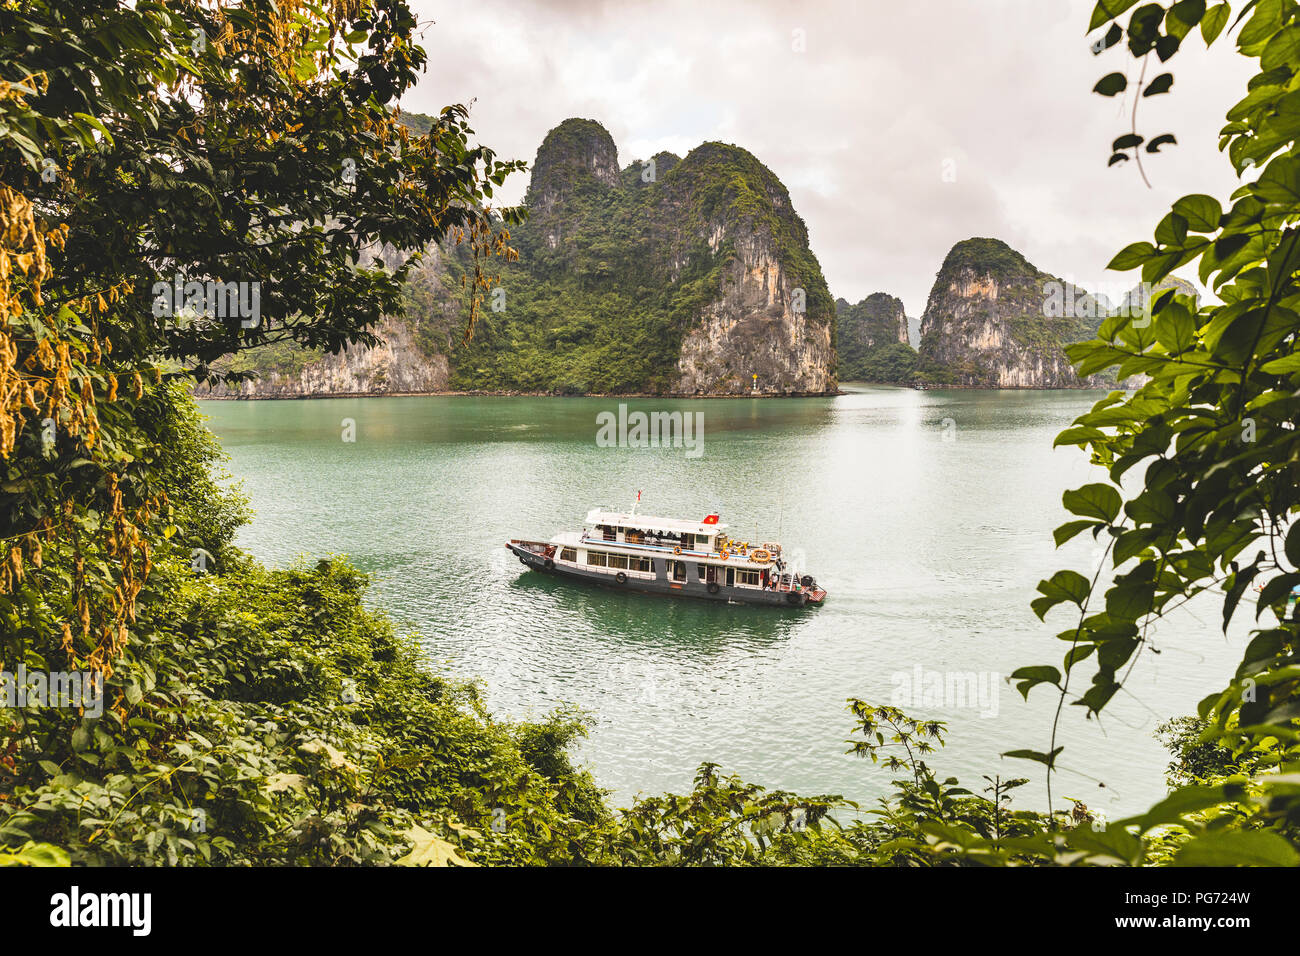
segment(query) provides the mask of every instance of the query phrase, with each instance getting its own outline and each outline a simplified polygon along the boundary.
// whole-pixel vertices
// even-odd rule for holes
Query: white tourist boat
[[[619,589],[723,601],[799,607],[822,604],[827,595],[810,574],[792,566],[779,542],[750,543],[729,537],[717,514],[711,514],[698,521],[638,515],[635,506],[627,513],[596,508],[588,513],[584,530],[557,534],[548,541],[513,539],[506,545],[528,568]]]

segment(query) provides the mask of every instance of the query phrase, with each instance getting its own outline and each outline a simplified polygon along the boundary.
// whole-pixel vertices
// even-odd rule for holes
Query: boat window
[[[608,567],[614,568],[625,569],[628,567],[628,559],[625,555],[611,554],[608,557]]]
[[[587,564],[590,566],[606,566],[607,556],[604,552],[587,551]]]
[[[697,565],[698,573],[698,577],[701,581],[705,580],[706,574],[707,572],[706,565],[702,563]]]
[[[567,561],[576,561],[576,552],[574,548],[563,548],[560,555],[560,560]]]
[[[639,560],[639,570],[643,572],[652,572],[653,568],[652,559],[648,558],[633,559],[635,560]]]
[[[754,571],[741,569],[737,569],[735,573],[736,581],[737,585],[751,587],[755,587],[759,586],[760,580],[760,575],[758,571]]]
[[[672,576],[675,581],[685,581],[686,577],[686,562],[678,561],[673,562]]]

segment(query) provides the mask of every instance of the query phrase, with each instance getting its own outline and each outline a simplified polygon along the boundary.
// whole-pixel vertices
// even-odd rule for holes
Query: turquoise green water
[[[1019,665],[1061,662],[1063,617],[1040,624],[1028,607],[1039,579],[1066,565],[1086,571],[1094,558],[1087,536],[1056,553],[1050,530],[1063,520],[1060,491],[1095,478],[1082,452],[1051,448],[1053,435],[1096,400],[1096,393],[936,391],[865,388],[832,399],[628,401],[629,410],[703,412],[703,454],[690,458],[684,448],[598,448],[596,415],[618,407],[613,400],[443,397],[202,403],[258,513],[238,542],[268,564],[342,551],[376,577],[370,600],[420,635],[438,669],[487,680],[489,705],[501,716],[536,715],[568,702],[590,712],[595,724],[579,755],[621,804],[637,794],[687,789],[696,766],[708,759],[765,786],[840,794],[866,802],[887,790],[886,772],[844,753],[851,723],[843,703],[851,696],[899,705],[912,714],[948,721],[950,741],[931,764],[978,790],[982,773],[1038,777],[1038,766],[997,756],[1018,747],[1046,750],[1053,702],[1041,688],[1028,705],[1003,678]],[[806,553],[808,566],[830,593],[824,608],[800,611],[691,602],[594,589],[526,571],[502,546],[507,539],[581,528],[590,507],[628,507],[641,489],[643,513],[689,517],[720,511],[734,538],[781,541]],[[1190,713],[1203,695],[1222,686],[1240,654],[1240,639],[1222,637],[1214,604],[1192,603],[1154,634],[1159,654],[1146,653],[1100,725],[1067,707],[1060,795],[1078,797],[1113,818],[1159,798],[1168,756],[1150,733],[1167,716]],[[1038,804],[1043,790],[1036,781],[1019,799]],[[933,674],[952,689],[933,697]],[[344,441],[345,419],[354,421],[355,441]]]

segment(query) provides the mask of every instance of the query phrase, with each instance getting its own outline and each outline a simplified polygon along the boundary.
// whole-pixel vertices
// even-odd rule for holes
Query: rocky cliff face
[[[1109,382],[1097,375],[1080,381],[1061,347],[1094,336],[1106,309],[1084,291],[1036,268],[1000,240],[976,238],[957,243],[950,251],[937,276],[921,320],[921,358],[932,367],[946,367],[954,384],[981,387],[1016,388],[1060,388],[1105,387]],[[1053,308],[1057,294],[1064,308]]]
[[[706,143],[670,168],[652,205],[662,222],[678,222],[669,248],[673,250],[664,264],[675,280],[706,267],[717,278],[714,292],[685,329],[671,391],[681,394],[736,394],[749,392],[790,394],[825,393],[837,388],[833,306],[818,264],[809,250],[806,226],[794,211],[786,188],[748,151],[719,143]],[[699,237],[705,237],[707,248],[700,248]]]
[[[541,144],[533,164],[530,185],[525,202],[530,212],[530,225],[550,250],[559,247],[565,238],[564,228],[567,221],[563,210],[577,198],[597,194],[606,189],[618,189],[621,185],[616,146],[608,131],[598,123],[583,119],[570,119],[550,131]]]
[[[693,395],[826,393],[836,389],[833,305],[818,263],[808,247],[807,230],[779,179],[750,153],[736,146],[707,142],[680,159],[664,151],[618,171],[614,142],[599,123],[568,119],[547,136],[538,153],[528,194],[529,221],[512,236],[520,260],[502,271],[504,307],[485,322],[474,342],[452,356],[455,381],[461,386],[571,392],[642,392]]]
[[[519,260],[490,262],[486,269],[499,275],[471,337],[464,336],[468,316],[463,281],[472,265],[464,248],[435,250],[410,281],[407,316],[377,329],[385,345],[326,357],[270,354],[244,360],[261,378],[237,391],[238,397],[442,390],[708,395],[828,393],[837,389],[833,301],[808,242],[807,230],[779,179],[750,153],[736,146],[708,142],[681,159],[665,151],[620,170],[614,140],[598,122],[570,118],[549,132],[538,149],[526,198],[530,218],[510,235]]]
[[[683,394],[734,394],[755,390],[765,393],[825,393],[836,387],[831,323],[821,316],[810,321],[800,295],[805,295],[785,269],[769,237],[746,226],[731,227],[734,255],[723,269],[722,292],[718,299],[704,308],[700,321],[684,336],[673,391]],[[719,227],[724,236],[728,227]]]
[[[335,355],[301,356],[302,361],[270,364],[257,372],[257,377],[234,385],[219,383],[212,387],[202,386],[195,393],[197,398],[302,398],[316,396],[348,396],[438,392],[448,389],[449,367],[446,357],[437,353],[429,355],[416,344],[413,329],[406,323],[389,319],[376,330],[383,343],[375,348],[350,347]]]
[[[840,378],[844,380],[870,380],[868,361],[881,350],[893,345],[902,345],[910,349],[908,320],[901,300],[882,292],[876,292],[854,305],[841,298],[836,301]]]

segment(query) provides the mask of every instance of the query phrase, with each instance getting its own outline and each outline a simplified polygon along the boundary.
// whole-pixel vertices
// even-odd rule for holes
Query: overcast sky
[[[717,140],[748,148],[786,183],[833,294],[855,301],[881,290],[902,297],[909,315],[920,316],[938,267],[954,242],[974,236],[1000,237],[1044,270],[1101,291],[1130,279],[1103,270],[1115,250],[1146,238],[1174,200],[1189,192],[1207,192],[1226,200],[1236,181],[1216,142],[1225,111],[1244,94],[1249,65],[1222,39],[1207,53],[1197,34],[1169,64],[1175,78],[1173,92],[1140,101],[1137,130],[1148,137],[1172,131],[1179,143],[1143,160],[1153,188],[1145,187],[1132,162],[1108,170],[1109,142],[1128,130],[1132,97],[1107,99],[1090,92],[1097,79],[1114,69],[1127,72],[1136,87],[1137,65],[1121,46],[1094,57],[1084,34],[1093,0],[841,0],[816,3],[695,0],[632,3],[571,0],[413,0],[431,62],[427,74],[402,104],[408,111],[435,112],[446,103],[475,101],[470,118],[478,139],[505,157],[532,161],[544,134],[568,116],[595,119],[609,129],[618,147],[620,167],[664,149],[683,155],[704,141]],[[503,199],[517,203],[528,185],[525,173],[511,181]]]

